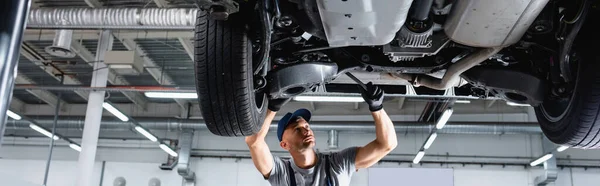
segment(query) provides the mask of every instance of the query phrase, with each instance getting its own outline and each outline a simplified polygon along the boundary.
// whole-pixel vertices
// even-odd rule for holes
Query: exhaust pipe
[[[458,61],[454,64],[449,67],[444,75],[441,79],[425,75],[399,74],[390,74],[392,77],[401,78],[413,83],[414,86],[423,86],[434,89],[441,90],[445,90],[457,84],[460,84],[460,74],[479,64],[500,51],[504,47],[495,47],[491,48],[487,48],[481,49],[465,57]]]

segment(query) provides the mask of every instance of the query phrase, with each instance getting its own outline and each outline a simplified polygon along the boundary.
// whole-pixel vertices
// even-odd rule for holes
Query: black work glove
[[[380,88],[379,87],[372,84],[372,82],[370,82],[366,84],[366,86],[367,90],[365,90],[360,86],[359,85],[359,89],[363,98],[365,101],[369,106],[370,111],[374,112],[377,111],[381,110],[383,107],[382,103],[384,98],[384,91]]]
[[[269,100],[268,107],[269,110],[276,112],[280,110],[283,105],[284,105],[292,99],[293,98],[280,98],[278,99],[273,99]]]

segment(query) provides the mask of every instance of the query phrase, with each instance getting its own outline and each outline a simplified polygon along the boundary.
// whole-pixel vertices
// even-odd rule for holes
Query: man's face
[[[315,145],[315,140],[313,132],[310,128],[309,123],[305,121],[302,117],[298,117],[294,123],[290,123],[286,128],[283,134],[282,141],[280,144],[283,148],[289,151],[292,150],[301,152],[305,150],[313,148]]]

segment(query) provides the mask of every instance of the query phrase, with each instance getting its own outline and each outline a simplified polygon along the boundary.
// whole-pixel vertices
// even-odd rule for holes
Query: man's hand
[[[376,86],[372,84],[374,83],[370,82],[366,84],[366,86],[367,90],[365,90],[361,87],[359,85],[359,89],[363,98],[365,101],[369,106],[370,111],[375,112],[381,110],[383,107],[382,103],[383,103],[384,96],[384,92],[380,87]]]
[[[397,141],[395,129],[391,120],[387,114],[383,109],[382,103],[384,98],[384,91],[370,82],[366,84],[366,91],[361,87],[359,87],[362,96],[368,105],[375,122],[376,139],[364,146],[357,149],[357,153],[355,159],[355,164],[357,169],[363,168],[367,168],[378,162],[380,160],[393,150],[397,145]]]
[[[280,110],[282,106],[289,102],[292,98],[282,98],[278,99],[273,99],[269,100],[268,109],[272,111],[276,112]]]

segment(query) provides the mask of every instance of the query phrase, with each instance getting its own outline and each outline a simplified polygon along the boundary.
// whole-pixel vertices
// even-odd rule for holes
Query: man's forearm
[[[397,146],[397,142],[395,130],[391,120],[383,109],[382,110],[371,112],[375,122],[376,135],[376,139],[372,141],[363,147],[359,147],[356,153],[355,162],[357,168],[367,168],[371,166],[379,161],[389,153]]]
[[[376,139],[375,141],[380,145],[391,150],[397,146],[397,141],[396,132],[393,124],[391,120],[383,108],[381,110],[373,112],[372,113],[375,123],[376,135]]]
[[[265,119],[259,132],[251,136],[247,136],[245,139],[247,144],[250,146],[260,140],[264,141],[265,138],[267,134],[271,124],[276,114],[276,112],[272,111],[267,109],[267,111]]]
[[[265,141],[265,138],[268,132],[271,123],[276,113],[270,110],[267,110],[266,116],[262,126],[260,130],[254,135],[246,137],[245,140],[249,148],[251,157],[254,164],[258,171],[262,174],[264,178],[269,178],[270,173],[273,167],[273,158],[268,146]]]

